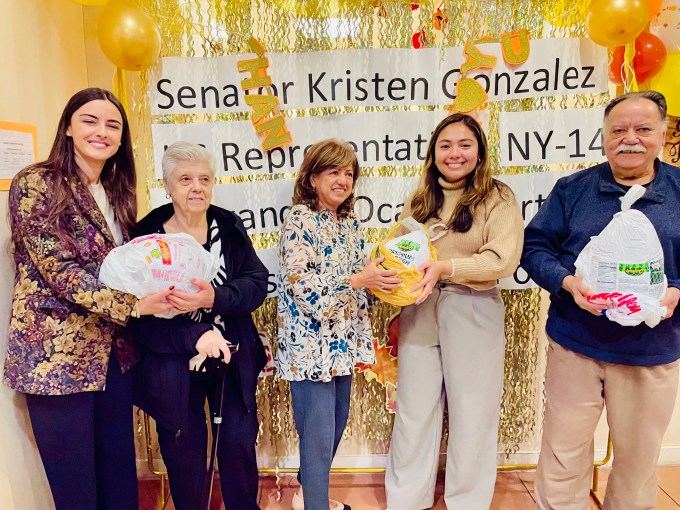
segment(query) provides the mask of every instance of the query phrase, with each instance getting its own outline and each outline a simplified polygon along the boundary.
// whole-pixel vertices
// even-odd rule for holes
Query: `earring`
[[[171,199],[171,195],[167,192],[166,193],[166,199]]]

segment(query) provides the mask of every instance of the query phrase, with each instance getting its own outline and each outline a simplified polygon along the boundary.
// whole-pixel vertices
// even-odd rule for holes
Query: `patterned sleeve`
[[[47,198],[49,192],[47,183],[38,172],[22,172],[13,180],[9,195],[9,209],[14,242],[23,243],[31,260],[53,292],[62,298],[81,306],[93,313],[99,314],[112,321],[124,325],[129,318],[137,300],[133,295],[114,290],[102,285],[96,276],[78,264],[73,247],[59,238],[51,227],[46,224]]]
[[[365,241],[362,228],[357,218],[353,218],[352,225],[354,234],[358,240],[357,244],[359,249],[354,253],[353,269],[353,273],[358,273],[362,271],[370,254],[366,249]]]
[[[338,269],[327,264],[319,265],[316,260],[316,245],[315,226],[310,214],[295,208],[287,217],[282,228],[279,254],[281,278],[285,292],[291,298],[302,313],[320,322],[323,318],[331,315],[347,305],[351,294],[350,274],[342,274]]]

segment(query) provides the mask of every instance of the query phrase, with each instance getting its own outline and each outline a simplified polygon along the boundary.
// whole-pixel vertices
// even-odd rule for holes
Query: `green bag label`
[[[663,283],[664,275],[663,260],[656,261],[652,261],[650,264],[651,268],[650,281],[651,284],[659,284]]]
[[[420,249],[420,244],[416,242],[409,240],[406,239],[399,241],[396,245],[399,249],[405,252],[407,252]]]
[[[635,264],[625,264],[621,263],[619,266],[619,272],[622,272],[630,276],[638,276],[643,274],[649,272],[649,263]]]

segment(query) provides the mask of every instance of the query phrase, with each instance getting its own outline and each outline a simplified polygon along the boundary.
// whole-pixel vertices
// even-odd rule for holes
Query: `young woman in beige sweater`
[[[487,510],[491,502],[496,474],[497,433],[504,364],[504,307],[496,287],[498,279],[511,275],[518,265],[523,242],[523,219],[513,193],[506,185],[492,178],[485,135],[477,121],[470,116],[456,113],[444,119],[432,133],[419,187],[406,203],[402,217],[411,216],[428,226],[445,223],[445,233],[434,242],[440,259],[423,264],[424,278],[415,288],[422,288],[422,293],[415,304],[402,309],[400,326],[397,411],[388,460],[386,479],[387,504],[391,510],[418,510],[432,507],[439,459],[444,403],[448,401],[449,431],[446,466],[445,501],[448,510]]]

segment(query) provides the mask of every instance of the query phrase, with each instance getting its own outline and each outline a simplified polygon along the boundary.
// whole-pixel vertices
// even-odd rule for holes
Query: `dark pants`
[[[105,391],[86,392],[60,396],[25,395],[34,434],[57,510],[138,510],[138,500],[132,407],[132,377],[130,373],[122,374],[113,352],[109,363]]]
[[[302,485],[305,510],[327,510],[329,505],[329,479],[331,465],[344,431],[349,413],[352,375],[333,377],[330,382],[317,382],[308,380],[298,381],[291,381],[290,385],[295,423],[300,441],[300,468],[298,479]]]
[[[198,510],[197,505],[201,498],[205,481],[208,438],[206,422],[205,403],[207,398],[212,413],[219,394],[219,372],[199,373],[193,371],[190,375],[189,398],[189,420],[188,429],[175,438],[175,433],[157,424],[158,437],[162,456],[167,469],[173,503],[177,510]],[[233,367],[227,364],[222,413],[223,420],[219,430],[217,456],[222,494],[226,507],[230,510],[257,510],[258,476],[255,447],[258,431],[257,413],[246,411]]]

